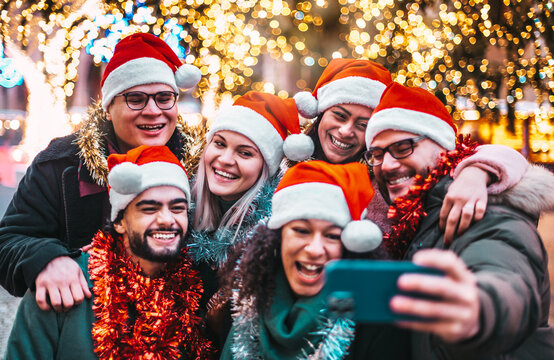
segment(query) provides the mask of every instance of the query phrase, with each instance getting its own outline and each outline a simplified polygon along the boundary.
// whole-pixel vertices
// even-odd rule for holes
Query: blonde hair
[[[203,152],[199,165],[194,184],[192,188],[192,197],[196,204],[193,224],[195,229],[199,231],[204,230],[212,231],[238,224],[237,233],[245,216],[249,211],[253,201],[256,197],[258,193],[269,178],[269,169],[267,163],[264,161],[261,172],[257,180],[247,192],[240,197],[237,201],[225,214],[221,214],[220,207],[216,196],[209,189],[206,174],[206,170]]]

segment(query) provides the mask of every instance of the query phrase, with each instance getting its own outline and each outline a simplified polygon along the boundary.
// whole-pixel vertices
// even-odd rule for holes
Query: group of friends
[[[548,323],[550,291],[547,254],[536,227],[541,212],[554,210],[554,174],[530,163],[511,148],[494,145],[477,146],[458,132],[445,106],[427,90],[395,84],[385,68],[369,60],[335,59],[326,67],[312,92],[302,92],[287,100],[271,94],[250,91],[220,111],[203,138],[197,140],[177,111],[179,90],[194,87],[201,77],[198,67],[182,63],[168,45],[154,35],[137,33],[120,40],[103,74],[101,102],[91,106],[89,118],[78,132],[55,140],[33,160],[0,224],[0,284],[15,296],[23,296],[7,345],[5,359],[554,359],[554,333]],[[329,314],[321,291],[325,283],[325,264],[335,259],[406,260],[444,272],[444,276],[404,274],[396,286],[407,294],[418,292],[427,297],[394,296],[389,303],[393,312],[418,318],[393,324],[362,323]],[[303,129],[299,115],[314,122]]]

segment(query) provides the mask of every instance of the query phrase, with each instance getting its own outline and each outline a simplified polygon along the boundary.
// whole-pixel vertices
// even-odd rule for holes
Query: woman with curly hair
[[[234,274],[229,275],[228,280],[234,290],[233,326],[222,353],[221,359],[293,359],[396,358],[407,358],[409,348],[406,333],[396,329],[369,325],[357,326],[350,320],[341,318],[332,319],[327,316],[321,293],[325,280],[324,265],[331,260],[352,257],[357,253],[375,250],[381,242],[381,233],[374,223],[360,218],[373,194],[367,168],[359,163],[336,165],[320,161],[298,163],[287,171],[278,186],[273,197],[273,211],[267,225],[260,224],[250,239]],[[364,339],[363,344],[354,338],[362,334]],[[372,254],[381,259],[384,254]]]

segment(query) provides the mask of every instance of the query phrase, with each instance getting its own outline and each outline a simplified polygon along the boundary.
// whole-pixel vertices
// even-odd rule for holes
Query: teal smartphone
[[[389,323],[410,320],[428,321],[431,319],[424,319],[412,316],[402,315],[391,312],[389,305],[390,299],[397,294],[404,294],[412,297],[425,298],[430,298],[422,294],[402,292],[397,288],[397,278],[404,273],[418,273],[439,276],[445,275],[442,271],[430,268],[422,267],[406,261],[354,260],[339,260],[330,262],[325,267],[326,281],[322,290],[328,308],[332,316],[338,316],[350,318],[358,322],[377,323]]]

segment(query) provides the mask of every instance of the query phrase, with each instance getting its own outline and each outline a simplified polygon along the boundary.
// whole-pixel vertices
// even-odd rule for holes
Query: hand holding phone
[[[418,266],[410,262],[400,261],[352,260],[340,260],[327,263],[325,271],[326,281],[323,290],[327,305],[333,315],[347,317],[359,322],[386,323],[402,321],[426,320],[416,316],[398,314],[391,311],[389,303],[392,297],[399,294],[417,298],[430,298],[427,296],[413,292],[400,292],[397,286],[397,281],[399,276],[406,273],[416,273],[440,276],[445,274],[441,271],[433,268]]]

